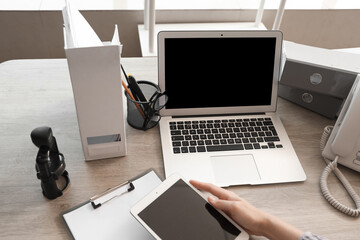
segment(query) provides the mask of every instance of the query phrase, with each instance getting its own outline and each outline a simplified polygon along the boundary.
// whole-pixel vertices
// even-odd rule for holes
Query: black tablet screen
[[[206,239],[209,240],[235,239],[240,234],[240,230],[236,227],[224,217],[213,207],[208,203],[181,179],[180,179],[153,202],[149,206],[139,213],[139,217],[163,240]]]

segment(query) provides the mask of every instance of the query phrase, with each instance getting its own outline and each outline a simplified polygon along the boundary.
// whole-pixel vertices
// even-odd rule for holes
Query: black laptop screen
[[[221,107],[252,106],[264,106],[271,105],[271,101],[273,81],[276,39],[263,37],[259,38],[238,38],[169,38],[165,39],[165,89],[168,96],[167,109]]]

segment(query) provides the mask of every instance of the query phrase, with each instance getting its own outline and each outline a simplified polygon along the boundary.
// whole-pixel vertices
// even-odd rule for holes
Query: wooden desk
[[[66,60],[61,58],[51,60],[15,60],[0,64],[0,212],[0,239],[69,239],[60,217],[60,213],[86,200],[93,195],[136,175],[149,168],[154,168],[160,176],[164,177],[160,140],[158,127],[147,131],[135,130],[127,125],[128,153],[126,157],[85,162],[81,146],[73,96]],[[306,173],[308,178],[305,182],[284,184],[253,186],[241,186],[228,188],[256,206],[277,216],[306,231],[310,231],[334,239],[360,239],[360,219],[348,217],[332,208],[323,197],[319,188],[319,178],[325,164],[320,155],[319,142],[324,127],[334,122],[282,99],[278,100],[278,111]],[[59,149],[64,155],[72,186],[64,195],[54,200],[47,200],[41,193],[40,180],[36,179],[35,164],[37,149],[31,141],[30,134],[33,129],[45,125],[51,127],[57,140]],[[156,58],[124,58],[123,63],[126,71],[135,75],[138,80],[143,79],[157,81]],[[346,204],[354,206],[335,177],[330,177],[329,186],[334,195]],[[351,182],[356,191],[360,193],[360,174],[351,170],[341,168]]]

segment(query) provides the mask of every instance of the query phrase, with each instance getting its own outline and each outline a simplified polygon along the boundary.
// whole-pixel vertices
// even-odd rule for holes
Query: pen
[[[128,84],[129,88],[129,89],[132,93],[134,98],[136,101],[147,102],[147,101],[146,97],[145,97],[135,79],[131,74],[127,75],[122,65],[121,64],[121,68],[124,75]]]
[[[134,97],[130,91],[127,87],[123,80],[122,79],[122,84],[129,96],[133,101],[136,101]],[[134,103],[138,109],[143,118],[145,119],[145,117],[144,113],[141,108],[138,104],[139,103],[134,102]]]
[[[127,75],[121,63],[121,68],[126,79],[128,84],[129,84],[129,80]]]
[[[131,75],[129,75],[127,79],[128,79],[128,85],[129,89],[132,93],[134,97],[137,101],[144,102],[148,102],[148,101],[144,95],[137,82],[133,76]]]

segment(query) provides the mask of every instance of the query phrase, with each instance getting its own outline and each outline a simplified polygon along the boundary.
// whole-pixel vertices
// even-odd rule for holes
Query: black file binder
[[[130,208],[152,190],[161,183],[161,180],[153,170],[149,170],[119,185],[109,189],[91,198],[87,201],[76,206],[62,213],[62,219],[72,239],[100,239],[104,240],[109,239],[125,239],[129,240],[134,239],[154,239],[148,232],[130,213]]]

